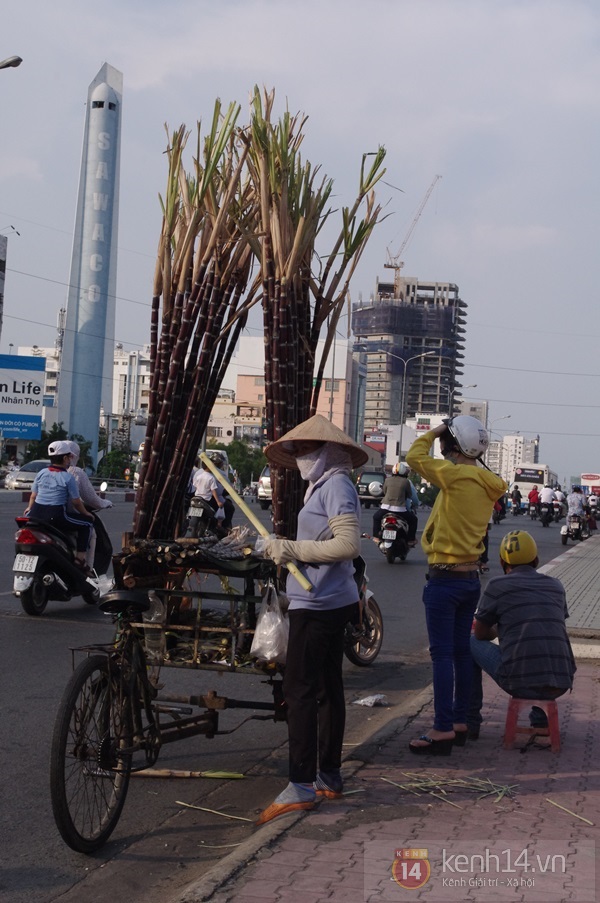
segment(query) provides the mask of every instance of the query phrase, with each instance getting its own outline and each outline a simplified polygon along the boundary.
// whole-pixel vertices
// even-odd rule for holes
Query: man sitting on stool
[[[475,665],[475,674],[467,722],[470,739],[477,739],[481,722],[482,694],[481,668],[490,675],[500,687],[512,696],[523,699],[553,700],[572,688],[576,667],[565,624],[568,613],[564,587],[559,580],[537,571],[538,562],[537,547],[533,537],[525,531],[515,530],[505,535],[500,544],[500,562],[505,575],[490,580],[479,602],[475,615],[474,632],[471,638],[471,650]],[[547,719],[544,710],[534,706],[530,714],[531,727],[547,727]],[[499,644],[491,643],[497,636]]]

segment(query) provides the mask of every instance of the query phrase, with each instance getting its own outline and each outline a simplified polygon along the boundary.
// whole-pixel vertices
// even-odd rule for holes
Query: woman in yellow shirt
[[[457,416],[416,439],[406,457],[407,465],[440,489],[422,536],[422,546],[427,556],[429,568],[428,579],[423,595],[433,671],[434,707],[434,726],[427,734],[410,742],[409,747],[412,753],[450,755],[453,745],[463,745],[466,740],[466,719],[472,676],[472,661],[470,651],[470,635],[473,617],[480,593],[478,562],[483,550],[483,541],[494,503],[506,491],[506,485],[500,477],[477,464],[489,445],[488,433],[477,419],[469,416]],[[439,438],[443,460],[431,458],[430,452],[436,438]]]

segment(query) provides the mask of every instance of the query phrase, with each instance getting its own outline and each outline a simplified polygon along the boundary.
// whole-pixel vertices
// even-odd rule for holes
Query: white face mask
[[[325,466],[325,456],[323,453],[324,449],[322,447],[296,458],[296,462],[302,478],[304,481],[315,482],[323,474]]]

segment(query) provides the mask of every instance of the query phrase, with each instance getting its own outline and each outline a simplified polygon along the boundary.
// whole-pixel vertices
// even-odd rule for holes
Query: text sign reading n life
[[[45,358],[14,355],[0,355],[0,430],[5,438],[40,439],[41,433],[45,371]]]

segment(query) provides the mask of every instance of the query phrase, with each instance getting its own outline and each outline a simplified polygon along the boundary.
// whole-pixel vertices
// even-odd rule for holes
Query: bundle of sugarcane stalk
[[[321,272],[315,273],[317,235],[331,211],[327,208],[333,185],[332,179],[324,178],[316,184],[318,170],[300,158],[305,118],[286,114],[276,123],[272,122],[274,92],[262,94],[255,88],[252,112],[249,169],[260,203],[260,254],[265,352],[265,384],[267,439],[273,441],[316,412],[325,365],[347,294],[350,279],[380,214],[380,207],[375,205],[373,187],[383,174],[382,163],[386,152],[380,147],[367,173],[363,156],[358,195],[352,208],[343,208],[341,230]],[[302,483],[298,472],[274,468],[271,475],[274,531],[277,535],[294,536],[297,513],[301,504]],[[326,323],[325,345],[318,371],[315,376],[317,344]],[[357,223],[358,210],[366,199],[365,216]]]
[[[175,536],[178,527],[185,489],[218,392],[247,314],[242,299],[246,291],[253,257],[244,232],[254,229],[254,210],[241,178],[247,146],[239,140],[235,127],[240,108],[232,104],[223,115],[217,101],[210,131],[202,147],[199,124],[194,174],[185,173],[182,158],[188,135],[183,127],[173,134],[167,152],[169,167],[152,303],[151,336],[151,366],[148,417],[134,521],[134,535],[141,537]]]
[[[264,325],[267,441],[273,441],[316,412],[325,364],[348,292],[349,281],[382,210],[374,201],[373,187],[383,174],[384,149],[379,148],[369,169],[363,156],[358,194],[353,207],[342,209],[342,228],[321,272],[315,267],[317,235],[331,211],[327,209],[333,182],[325,178],[316,184],[318,170],[299,157],[305,117],[286,115],[272,122],[274,94],[253,90],[250,124],[247,130],[235,127],[240,109],[232,104],[224,114],[217,102],[210,132],[201,149],[199,125],[194,174],[185,174],[182,159],[187,137],[183,126],[173,135],[168,148],[169,172],[152,305],[150,401],[134,523],[134,536],[147,538],[176,535],[187,481],[228,364],[251,306],[261,299]],[[273,471],[274,532],[293,537],[302,483],[297,472]],[[315,375],[317,343],[326,325],[325,348]],[[257,266],[257,276],[251,282],[253,261]],[[363,218],[357,218],[363,202],[366,208]]]
[[[127,566],[133,559],[144,560],[160,565],[192,567],[219,559],[224,561],[233,560],[243,560],[251,554],[255,537],[246,527],[236,526],[226,537],[219,537],[211,533],[199,538],[180,538],[172,540],[137,539],[124,549],[120,557],[122,566]]]

